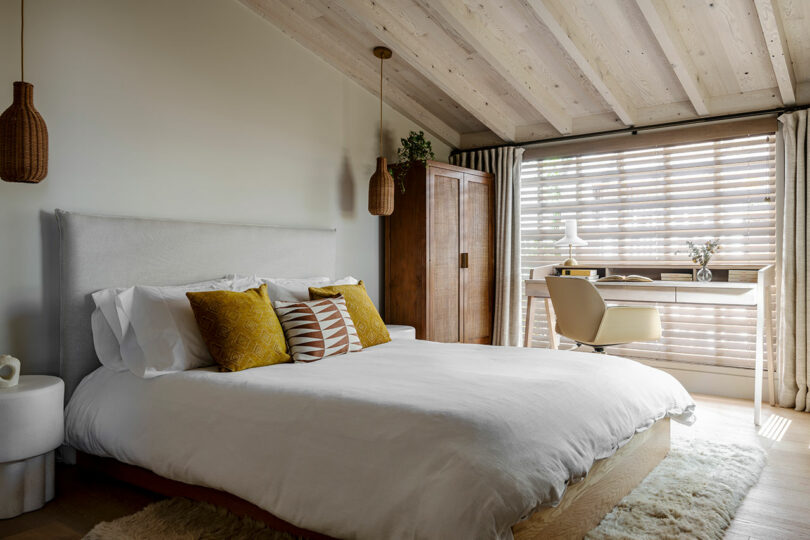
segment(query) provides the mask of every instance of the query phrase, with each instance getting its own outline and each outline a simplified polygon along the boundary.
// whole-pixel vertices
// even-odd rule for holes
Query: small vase
[[[697,275],[697,281],[702,282],[710,282],[712,279],[712,272],[705,265],[698,270]]]
[[[20,360],[9,355],[2,355],[0,358],[0,389],[13,387],[18,385],[20,372]]]

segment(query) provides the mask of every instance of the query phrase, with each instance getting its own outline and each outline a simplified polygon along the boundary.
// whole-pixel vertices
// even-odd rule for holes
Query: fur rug
[[[765,452],[757,446],[719,443],[697,439],[684,441],[673,440],[671,452],[637,488],[623,499],[586,538],[592,540],[649,539],[722,539],[725,531],[746,494],[757,481],[765,463]],[[293,536],[268,529],[262,524],[247,518],[241,518],[209,504],[174,498],[152,504],[137,513],[97,525],[85,536],[85,540],[210,540],[221,539],[294,540]]]
[[[249,518],[241,518],[223,509],[207,503],[197,502],[182,498],[173,498],[150,504],[139,512],[108,522],[99,523],[85,536],[84,540],[260,540],[297,540],[289,534],[268,529],[264,524]]]
[[[757,482],[765,464],[765,452],[759,446],[719,443],[698,439],[683,441],[673,440],[669,455],[629,494],[586,536],[587,540],[650,539],[722,539],[735,513],[747,493]]]

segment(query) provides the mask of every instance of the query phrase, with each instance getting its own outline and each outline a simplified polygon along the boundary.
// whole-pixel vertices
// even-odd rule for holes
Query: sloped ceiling
[[[463,148],[503,142],[519,142],[696,118],[810,103],[810,0],[506,0],[490,1],[441,0],[240,0],[241,2],[376,95],[379,91],[379,61],[370,53],[375,44],[391,47],[395,56],[386,63],[384,101],[454,147]]]

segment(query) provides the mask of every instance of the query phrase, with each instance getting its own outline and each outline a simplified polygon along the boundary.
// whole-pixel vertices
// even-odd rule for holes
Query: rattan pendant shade
[[[0,116],[0,177],[7,182],[38,183],[46,177],[48,170],[48,137],[47,126],[33,104],[33,85],[17,80],[14,84],[14,96],[12,105]]]
[[[394,209],[394,181],[387,168],[387,161],[385,157],[379,156],[376,163],[376,169],[370,179],[369,185],[368,208],[371,215],[387,216],[392,214]],[[382,154],[382,117],[383,103],[382,99],[383,79],[383,61],[392,56],[391,50],[384,47],[374,47],[374,55],[380,59],[380,154]]]
[[[24,0],[21,0],[21,81],[13,82],[13,103],[0,117],[0,178],[8,182],[37,183],[46,177],[48,170],[48,133],[46,124],[33,103],[33,85],[24,81],[23,45],[24,15]]]
[[[393,214],[394,204],[394,181],[387,169],[387,161],[385,157],[378,157],[375,173],[370,177],[368,204],[369,211],[372,215],[387,216]]]

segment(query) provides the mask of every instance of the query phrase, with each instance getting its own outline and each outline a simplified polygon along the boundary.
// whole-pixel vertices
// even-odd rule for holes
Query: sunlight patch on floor
[[[793,421],[773,413],[761,427],[758,433],[761,436],[774,441],[781,441],[784,435]]]

